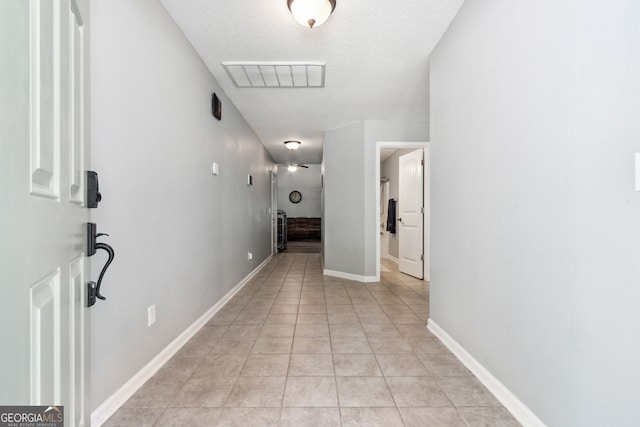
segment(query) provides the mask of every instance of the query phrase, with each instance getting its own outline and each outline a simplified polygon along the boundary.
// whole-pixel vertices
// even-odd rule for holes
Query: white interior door
[[[277,190],[277,174],[271,172],[271,211],[272,231],[271,235],[272,239],[272,255],[278,254],[278,241],[277,218],[277,199],[278,195]]]
[[[81,426],[87,424],[88,316],[86,305],[86,283],[89,279],[88,263],[84,253],[86,224],[89,214],[84,205],[84,172],[87,166],[85,91],[87,51],[87,5],[84,0],[3,0],[0,4],[0,50],[2,57],[0,77],[0,282],[3,293],[0,302],[0,401],[4,405],[64,405],[65,425]]]
[[[399,244],[399,270],[404,273],[422,279],[423,275],[423,188],[424,184],[423,175],[423,150],[421,149],[399,157],[399,195],[397,221],[397,225]]]

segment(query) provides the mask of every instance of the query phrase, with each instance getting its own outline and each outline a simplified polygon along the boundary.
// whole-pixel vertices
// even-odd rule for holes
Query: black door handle
[[[101,271],[97,283],[92,281],[88,283],[88,307],[94,305],[97,299],[105,300],[106,299],[100,292],[101,285],[106,271],[112,262],[115,256],[115,251],[109,244],[96,242],[97,237],[104,236],[108,236],[108,234],[102,233],[96,233],[97,228],[95,223],[87,223],[87,252],[88,256],[93,256],[99,248],[100,249],[105,250],[108,255],[108,259]]]

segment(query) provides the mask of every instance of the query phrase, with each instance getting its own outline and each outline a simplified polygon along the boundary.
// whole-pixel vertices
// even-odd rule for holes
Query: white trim
[[[391,255],[389,255],[385,258],[399,265],[399,259]]]
[[[367,283],[377,282],[380,280],[379,277],[373,276],[364,276],[348,273],[324,269],[322,274],[326,275],[345,279],[357,281]]]
[[[131,396],[167,362],[215,315],[218,311],[273,258],[270,256],[250,273],[221,299],[162,350],[146,365],[135,374],[123,385],[91,413],[91,425],[95,427],[99,427],[109,419]]]
[[[524,427],[546,427],[546,425],[514,394],[503,384],[488,370],[459,344],[458,342],[439,326],[433,319],[429,318],[427,327],[476,377],[502,404]]]

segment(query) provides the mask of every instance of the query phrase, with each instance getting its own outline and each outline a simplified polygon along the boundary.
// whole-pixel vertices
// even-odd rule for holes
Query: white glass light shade
[[[290,10],[297,22],[304,26],[312,28],[322,25],[329,17],[335,8],[335,0],[288,0],[288,5]]]
[[[288,167],[288,171],[291,172],[295,172],[297,169],[298,168],[294,165],[289,165]]]
[[[298,141],[290,140],[292,141],[285,141],[284,143],[287,149],[288,148],[290,150],[294,150],[298,149],[302,142]]]

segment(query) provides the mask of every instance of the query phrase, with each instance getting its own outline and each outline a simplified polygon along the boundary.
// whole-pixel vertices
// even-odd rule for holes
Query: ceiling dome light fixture
[[[291,172],[295,172],[297,170],[297,166],[291,164],[289,165],[288,166],[288,171]]]
[[[290,150],[296,150],[300,147],[301,143],[300,141],[294,140],[289,140],[284,142],[285,146]]]
[[[322,25],[329,17],[336,7],[336,0],[287,0],[288,7],[296,20],[298,22],[302,25],[312,28]]]

